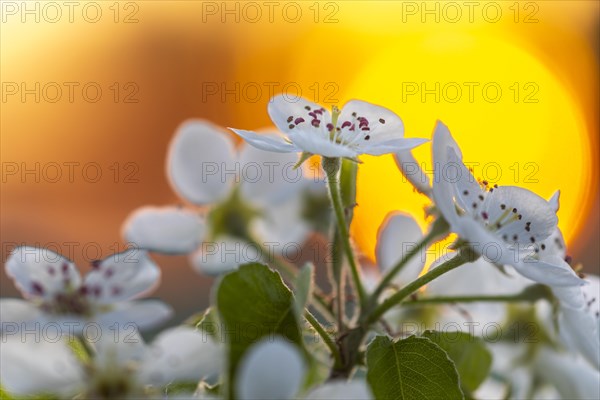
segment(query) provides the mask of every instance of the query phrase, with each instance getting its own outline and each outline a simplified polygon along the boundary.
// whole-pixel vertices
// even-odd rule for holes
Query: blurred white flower
[[[0,318],[4,332],[16,332],[24,324],[31,329],[41,329],[45,323],[58,324],[64,332],[71,334],[80,332],[89,323],[93,321],[101,326],[134,324],[140,329],[152,328],[168,319],[173,311],[162,302],[153,300],[141,301],[131,301],[150,292],[160,281],[160,271],[144,251],[137,249],[131,249],[121,253],[117,253],[93,263],[93,269],[82,279],[74,263],[66,258],[47,249],[23,246],[15,248],[7,260],[5,266],[7,275],[13,279],[16,286],[26,300],[0,298]]]
[[[244,400],[288,400],[296,398],[303,382],[306,371],[306,366],[301,352],[292,344],[279,337],[264,339],[251,347],[243,357],[238,367],[235,385],[237,398]]]
[[[382,275],[384,275],[404,258],[406,254],[412,250],[423,238],[423,234],[419,226],[412,216],[399,212],[392,212],[387,215],[378,232],[375,252],[378,271],[367,270],[363,270],[364,280],[368,290],[374,290],[379,282]],[[408,283],[417,278],[425,265],[424,251],[416,255],[406,264],[394,278],[391,283],[400,286]]]
[[[342,157],[354,159],[362,154],[379,155],[396,152],[413,148],[428,140],[417,138],[404,138],[404,127],[401,119],[394,113],[386,108],[358,100],[348,101],[339,112],[335,106],[332,113],[319,105],[301,98],[290,99],[285,95],[277,95],[271,99],[268,105],[268,112],[273,122],[281,132],[285,133],[286,137],[280,136],[267,137],[251,131],[231,129],[253,146],[263,150],[282,153],[301,152],[308,154],[316,154],[333,158]]]
[[[556,255],[540,256],[544,249],[541,243],[555,231],[558,220],[552,204],[529,190],[514,186],[488,187],[487,182],[478,182],[462,162],[462,153],[445,125],[438,121],[434,134],[433,143],[434,179],[432,193],[434,204],[450,226],[452,231],[458,234],[460,239],[467,242],[487,260],[499,265],[511,265],[522,275],[535,281],[553,286],[575,286],[585,284],[564,260]]]
[[[188,202],[205,208],[200,211],[191,208],[173,207],[143,207],[132,213],[124,224],[123,233],[126,240],[148,250],[169,254],[185,254],[195,252],[192,260],[196,269],[203,273],[212,274],[227,272],[246,262],[261,261],[261,257],[273,255],[264,253],[248,240],[248,236],[256,236],[272,247],[273,254],[279,254],[288,243],[302,244],[309,232],[309,227],[302,219],[302,203],[298,195],[308,181],[301,171],[293,169],[298,159],[294,154],[279,154],[261,150],[243,144],[236,150],[234,142],[228,133],[205,121],[192,120],[184,123],[177,131],[168,150],[167,169],[171,184],[176,192]]]
[[[221,372],[224,354],[223,347],[212,340],[209,336],[189,327],[180,326],[161,332],[149,346],[144,343],[140,336],[132,332],[110,332],[101,336],[97,342],[91,345],[93,349],[90,359],[86,361],[76,358],[65,341],[50,342],[46,341],[25,341],[15,338],[2,343],[1,362],[2,366],[0,378],[4,387],[10,394],[29,395],[42,393],[61,394],[83,393],[84,398],[112,398],[125,399],[148,398],[165,398],[161,392],[168,391],[168,385],[174,383],[196,383],[203,379],[217,376]]]
[[[85,373],[84,369],[69,346],[62,340],[55,341],[33,340],[33,335],[29,335],[27,342],[19,336],[5,336],[0,343],[0,381],[4,390],[12,396],[25,396],[42,393],[48,393],[59,395],[64,398],[70,398],[80,390],[85,378]]]

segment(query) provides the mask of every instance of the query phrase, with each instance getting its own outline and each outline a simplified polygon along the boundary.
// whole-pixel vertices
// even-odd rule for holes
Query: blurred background
[[[524,186],[548,198],[558,189],[562,190],[559,224],[565,234],[574,261],[590,273],[599,273],[598,122],[599,3],[595,1],[523,1],[459,2],[383,1],[205,2],[193,1],[3,2],[0,33],[1,81],[1,255],[3,263],[13,247],[24,244],[48,247],[71,258],[87,268],[89,261],[125,249],[119,230],[125,217],[138,206],[180,203],[165,175],[166,148],[176,127],[187,118],[206,118],[220,125],[252,129],[271,125],[265,108],[271,95],[282,91],[330,106],[356,97],[389,107],[403,118],[407,137],[430,137],[437,118],[448,124],[477,177],[499,184]],[[358,246],[367,258],[373,257],[377,229],[389,210],[405,210],[422,219],[425,202],[399,174],[390,156],[364,159],[359,171],[357,206],[352,228]],[[211,279],[197,275],[190,267],[186,257],[155,257],[163,269],[163,284],[154,294],[176,307],[178,321],[207,304]],[[18,295],[3,269],[0,275],[2,296]],[[427,144],[414,153],[430,169],[430,148]]]

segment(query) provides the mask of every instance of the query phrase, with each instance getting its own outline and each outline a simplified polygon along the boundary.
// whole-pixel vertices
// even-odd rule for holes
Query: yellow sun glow
[[[356,76],[355,84],[348,88],[348,95],[388,106],[403,118],[406,136],[430,138],[435,121],[439,119],[447,124],[463,151],[465,161],[473,163],[474,175],[500,185],[516,185],[525,187],[548,199],[556,189],[562,190],[559,222],[568,242],[583,226],[596,188],[591,173],[593,158],[590,141],[582,110],[574,100],[566,84],[532,54],[514,44],[495,37],[465,33],[446,33],[437,35],[416,34],[382,51]],[[387,213],[392,210],[402,210],[412,213],[425,226],[423,208],[428,202],[426,198],[416,193],[398,171],[391,156],[363,158],[364,163],[359,170],[357,207],[352,231],[359,245],[369,256],[373,256],[377,230]],[[430,145],[426,144],[413,153],[431,171]]]

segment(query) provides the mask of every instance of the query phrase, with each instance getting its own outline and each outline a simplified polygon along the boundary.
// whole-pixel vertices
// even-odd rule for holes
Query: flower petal
[[[214,125],[202,120],[191,120],[182,124],[178,129],[169,147],[167,163],[168,174],[172,185],[179,195],[193,203],[201,205],[209,204],[223,199],[229,194],[236,177],[232,171],[236,171],[236,158],[234,144],[229,135]]]
[[[553,384],[559,392],[563,399],[596,399],[600,398],[600,374],[588,366],[580,359],[578,359],[567,353],[559,353],[542,346],[535,359],[536,371],[546,381]]]
[[[81,278],[75,264],[66,258],[48,249],[26,246],[22,246],[14,249],[8,258],[5,265],[7,275],[13,279],[17,288],[19,289],[25,298],[31,298],[52,299],[55,295],[71,289],[77,289],[81,282]]]
[[[302,131],[304,132],[298,132],[290,133],[289,136],[293,143],[306,152],[314,154],[318,154],[327,157],[341,157],[354,158],[358,156],[358,152],[345,145],[334,142],[329,139],[329,133],[321,134]]]
[[[0,298],[0,332],[8,330],[12,331],[17,330],[21,327],[21,323],[25,323],[36,320],[40,316],[41,312],[38,307],[27,301],[19,299],[5,298]]]
[[[295,97],[291,97],[284,94],[279,94],[270,99],[268,106],[268,112],[271,119],[280,131],[288,134],[303,131],[306,135],[323,136],[327,134],[326,125],[331,122],[331,116],[329,111],[317,104],[309,101],[303,98]],[[317,127],[310,122],[316,120],[320,121]]]
[[[257,247],[242,240],[227,236],[220,236],[212,241],[204,241],[201,247],[192,257],[192,262],[195,269],[201,274],[214,275],[222,274],[236,269],[239,265],[247,263],[260,261],[262,256],[261,251]]]
[[[141,371],[142,381],[147,384],[162,386],[172,383],[183,382],[197,382],[206,378],[214,378],[221,372],[225,356],[223,346],[213,340],[208,334],[186,326],[180,326],[163,331],[157,336],[152,343],[148,352]]]
[[[375,142],[367,141],[369,142],[361,142],[361,146],[359,146],[360,152],[362,153],[376,156],[386,154],[399,152],[411,149],[429,141],[427,139],[419,138],[403,138],[399,139],[393,139],[385,141]]]
[[[384,107],[375,104],[360,100],[349,100],[342,108],[338,121],[338,126],[342,126],[346,121],[350,123],[356,123],[359,117],[363,121],[367,121],[369,130],[368,133],[372,139],[366,143],[387,141],[391,139],[401,139],[404,135],[404,126],[401,118],[392,111]]]
[[[341,381],[334,381],[326,383],[325,384],[310,392],[306,398],[306,400],[372,400],[374,397],[366,381],[362,380],[354,380],[349,382]]]
[[[238,368],[235,386],[238,397],[243,400],[286,400],[295,398],[302,384],[306,368],[302,355],[296,347],[280,338],[265,339],[252,346],[243,357]]]
[[[93,320],[102,326],[113,326],[116,324],[123,329],[123,327],[135,327],[141,331],[153,329],[161,325],[172,317],[174,313],[171,307],[159,300],[135,300],[131,301],[120,302],[113,305],[110,311],[96,315]]]
[[[526,259],[513,264],[516,270],[522,275],[537,282],[551,286],[563,287],[566,286],[581,286],[586,282],[578,277],[571,267],[562,258],[554,256],[544,260]]]
[[[85,287],[90,299],[99,304],[113,303],[142,296],[150,291],[159,283],[160,275],[160,270],[148,256],[146,251],[134,248],[121,253],[114,254],[93,264],[94,268],[85,278]]]
[[[414,186],[417,191],[428,196],[431,196],[431,183],[429,177],[424,172],[410,150],[398,151],[394,156],[394,158],[398,167],[407,180]]]
[[[534,241],[539,241],[543,240],[552,234],[556,228],[558,219],[551,205],[543,198],[529,190],[514,186],[501,186],[488,193],[482,206],[483,211],[487,213],[489,221],[500,221],[504,215],[514,216],[510,222],[505,222],[497,231],[497,235],[504,235],[519,243],[528,244]],[[521,219],[516,219],[516,215],[521,215]]]
[[[0,379],[2,386],[10,395],[26,396],[44,392],[46,393],[59,394],[61,398],[69,398],[77,393],[77,389],[84,383],[84,373],[83,369],[75,357],[71,349],[60,338],[56,341],[40,340],[33,340],[25,341],[22,336],[8,338],[4,337],[0,346]]]
[[[413,218],[407,214],[396,212],[388,214],[380,229],[375,250],[378,266],[382,270],[383,274],[394,266],[410,251],[416,246],[423,236],[421,229]],[[400,273],[396,276],[395,281],[401,283],[407,283],[417,278],[423,267],[425,262],[425,254],[421,252],[412,258],[403,268]]]
[[[123,227],[123,237],[130,243],[134,243],[135,247],[168,254],[186,254],[192,252],[200,245],[205,229],[205,224],[198,214],[192,211],[177,207],[143,207],[133,212],[127,219]]]
[[[275,153],[258,149],[247,145],[242,147],[240,154],[240,189],[243,198],[260,207],[268,207],[285,201],[296,195],[302,189],[303,177],[301,168],[294,169],[298,159],[297,153]]]
[[[441,121],[437,121],[433,135],[432,150],[432,155],[434,166],[434,176],[432,190],[433,197],[436,207],[449,224],[453,227],[457,220],[457,214],[454,202],[454,198],[455,190],[453,182],[448,179],[446,170],[447,166],[450,162],[449,157],[452,153],[448,150],[453,150],[458,159],[462,160],[462,154],[456,143],[452,137],[447,127]]]
[[[283,153],[297,152],[301,151],[295,145],[288,142],[282,137],[278,135],[274,135],[258,134],[252,131],[242,130],[241,129],[229,128],[231,130],[252,146],[263,151]]]
[[[575,290],[568,290],[563,289],[557,290],[553,288],[554,293],[561,301],[561,307],[559,317],[560,335],[566,345],[572,350],[577,351],[585,357],[596,369],[600,370],[600,306],[599,302],[600,292],[600,281],[598,277],[591,275],[587,277],[589,284],[576,289],[580,289],[580,293],[576,293]]]
[[[551,207],[555,213],[559,210],[560,206],[560,190],[557,190],[548,201]]]

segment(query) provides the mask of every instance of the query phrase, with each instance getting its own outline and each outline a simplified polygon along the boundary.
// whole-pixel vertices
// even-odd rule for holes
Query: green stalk
[[[340,355],[339,350],[335,342],[313,315],[307,310],[305,310],[305,317],[306,319],[319,335],[330,350],[335,361],[335,366],[342,365],[342,360]]]
[[[468,262],[473,261],[473,258],[468,256],[471,252],[467,250],[468,255],[462,252],[462,251],[456,256],[428,272],[405,286],[365,316],[367,326],[368,326],[377,321],[390,309],[401,302],[407,297],[438,277]]]
[[[349,232],[344,213],[340,191],[339,180],[339,174],[341,163],[340,158],[330,158],[324,157],[322,161],[323,168],[327,176],[327,183],[332,203],[334,210],[338,228],[346,257],[350,266],[351,273],[356,292],[362,307],[366,306],[367,295],[362,283],[360,275],[350,241]]]
[[[430,304],[453,303],[493,302],[529,302],[533,303],[541,299],[551,299],[552,295],[551,291],[547,286],[538,284],[527,287],[519,293],[508,295],[482,296],[443,296],[429,297],[406,301],[402,304],[409,305]]]

